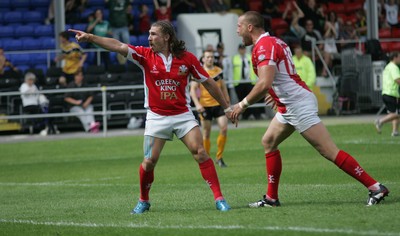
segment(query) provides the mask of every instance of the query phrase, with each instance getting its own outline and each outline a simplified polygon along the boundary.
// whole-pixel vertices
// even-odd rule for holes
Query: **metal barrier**
[[[92,88],[85,88],[63,89],[39,90],[39,94],[54,94],[70,92],[95,91],[101,91],[102,95],[102,111],[95,111],[91,113],[86,113],[92,115],[98,115],[102,116],[103,132],[103,136],[107,135],[107,115],[130,114],[145,114],[147,109],[137,109],[133,110],[129,109],[125,110],[118,110],[112,111],[107,109],[107,91],[119,91],[137,89],[143,89],[143,85],[131,85],[129,86],[113,86],[109,87],[105,86]],[[0,116],[0,120],[16,120],[34,118],[43,118],[66,117],[71,117],[81,115],[80,113],[50,113],[46,114],[22,115],[14,115]],[[3,92],[5,93],[0,93],[0,97],[5,96],[9,97],[12,96],[19,96],[23,93],[17,92]]]

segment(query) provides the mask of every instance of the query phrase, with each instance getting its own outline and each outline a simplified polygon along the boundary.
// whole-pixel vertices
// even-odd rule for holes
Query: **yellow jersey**
[[[79,64],[83,54],[83,52],[79,44],[72,42],[70,42],[65,45],[60,45],[65,62],[65,64],[63,68],[63,72],[67,74],[73,74],[78,71],[79,67],[80,68]]]
[[[204,107],[208,107],[219,106],[220,104],[216,101],[202,84],[200,84],[200,96],[199,100],[200,104]],[[222,74],[222,70],[219,66],[214,66],[211,70],[204,68],[209,75],[210,79],[214,79],[216,82],[219,88],[222,89],[222,82],[223,84],[222,78],[223,80]]]

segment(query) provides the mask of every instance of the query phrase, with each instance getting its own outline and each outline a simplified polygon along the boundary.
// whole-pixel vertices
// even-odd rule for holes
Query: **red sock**
[[[266,162],[266,168],[268,180],[267,196],[270,198],[275,200],[278,199],[278,193],[279,181],[282,169],[282,162],[279,149],[275,151],[265,154]]]
[[[335,164],[344,171],[367,187],[368,188],[378,182],[375,180],[366,173],[359,164],[352,156],[345,152],[341,150],[340,150],[335,160]]]
[[[154,169],[150,171],[146,172],[143,168],[141,164],[139,169],[140,183],[140,200],[143,201],[149,201],[149,192],[152,184],[154,180]]]
[[[218,178],[214,164],[211,158],[208,159],[208,160],[202,163],[199,163],[199,167],[203,178],[209,186],[211,189],[214,195],[214,199],[217,200],[223,199],[223,196],[220,189],[220,186]]]

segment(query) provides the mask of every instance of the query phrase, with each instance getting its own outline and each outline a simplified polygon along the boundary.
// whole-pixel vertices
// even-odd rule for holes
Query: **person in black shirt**
[[[89,91],[81,91],[77,92],[70,92],[66,93],[64,100],[67,102],[70,107],[70,112],[83,114],[77,116],[81,122],[85,131],[93,133],[97,133],[99,130],[100,123],[95,121],[94,115],[92,114],[93,110],[93,106],[91,104],[93,97],[92,93]],[[83,80],[84,79],[82,71],[79,71],[74,74],[74,80],[68,84],[68,89],[79,88],[87,87]]]

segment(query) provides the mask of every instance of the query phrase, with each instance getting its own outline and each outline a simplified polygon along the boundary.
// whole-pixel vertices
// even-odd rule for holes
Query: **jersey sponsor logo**
[[[187,75],[188,71],[188,67],[187,69],[186,65],[183,65],[179,66],[179,68],[178,75],[182,76],[183,75]]]
[[[153,65],[152,71],[151,69],[150,72],[151,73],[157,74],[160,73],[157,69],[156,65]]]
[[[261,53],[265,52],[264,46],[262,45],[261,45],[257,52],[257,53]]]
[[[156,80],[155,83],[156,86],[159,87],[160,91],[160,96],[161,100],[169,100],[178,99],[176,92],[178,87],[182,84],[181,83],[172,79],[162,79],[160,80]]]

